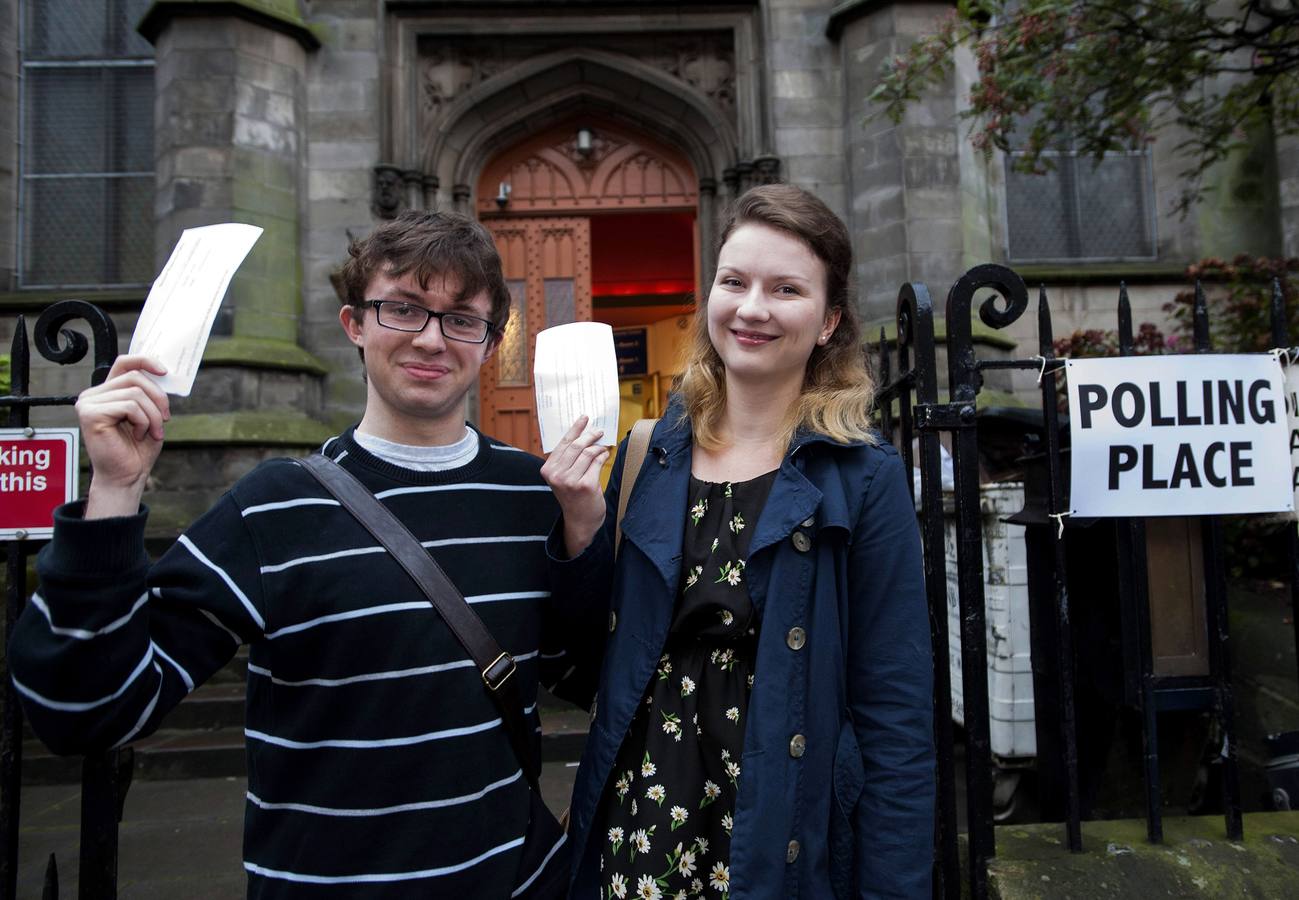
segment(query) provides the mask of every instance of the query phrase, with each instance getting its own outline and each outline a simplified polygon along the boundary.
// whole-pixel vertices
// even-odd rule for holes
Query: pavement
[[[119,836],[118,897],[123,900],[237,900],[245,896],[246,882],[241,860],[242,828],[246,782],[241,776],[134,782],[129,789]],[[79,784],[24,786],[22,790],[19,844],[18,899],[40,900],[49,854],[56,854],[60,898],[77,897],[80,797]],[[577,763],[551,762],[543,767],[542,794],[548,805],[557,813],[568,805]]]

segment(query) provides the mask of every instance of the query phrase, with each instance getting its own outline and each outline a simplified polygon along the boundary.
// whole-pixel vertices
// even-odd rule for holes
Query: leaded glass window
[[[153,274],[154,129],[153,124],[153,47],[134,30],[151,0],[24,0],[22,11],[22,146],[21,165],[20,282],[23,287],[133,285],[148,283]]]

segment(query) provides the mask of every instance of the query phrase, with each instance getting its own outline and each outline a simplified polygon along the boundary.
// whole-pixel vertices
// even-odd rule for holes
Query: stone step
[[[188,727],[166,727],[135,743],[135,779],[150,780],[242,776],[246,774],[243,729],[241,723],[208,728]],[[542,753],[544,762],[569,762],[578,760],[584,746],[589,723],[588,715],[577,709],[560,710],[543,706],[541,710],[542,726]],[[81,757],[54,757],[35,739],[23,743],[23,783],[28,784],[53,784],[74,783],[80,780]],[[200,693],[223,687],[210,685],[200,689],[167,718],[167,725],[186,703],[198,707],[199,711],[185,713],[195,721],[202,719],[202,701],[195,703]],[[219,698],[214,692],[210,703],[231,705],[233,701]],[[235,705],[242,717],[241,697]]]

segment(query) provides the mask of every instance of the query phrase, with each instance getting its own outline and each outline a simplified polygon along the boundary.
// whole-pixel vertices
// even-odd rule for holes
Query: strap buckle
[[[487,688],[494,692],[498,691],[515,672],[517,668],[515,660],[506,652],[502,652],[487,668],[482,671],[481,676]]]

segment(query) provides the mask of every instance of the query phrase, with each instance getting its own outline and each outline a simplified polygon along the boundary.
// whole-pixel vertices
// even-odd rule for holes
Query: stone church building
[[[193,395],[178,405],[156,487],[175,496],[174,522],[185,522],[258,457],[303,451],[357,418],[365,396],[355,352],[340,332],[332,276],[350,241],[404,208],[452,209],[480,217],[497,237],[516,306],[509,331],[466,414],[490,432],[522,446],[537,446],[531,415],[531,341],[541,327],[589,318],[617,328],[628,415],[658,413],[693,298],[710,283],[716,225],[727,202],[751,185],[783,179],[814,191],[845,219],[854,235],[861,311],[878,335],[903,281],[924,281],[938,299],[969,265],[1005,262],[1051,289],[1059,335],[1080,327],[1112,327],[1116,283],[1127,280],[1138,318],[1158,321],[1188,262],[1208,255],[1299,253],[1299,148],[1266,134],[1220,168],[1203,204],[1183,218],[1170,211],[1180,188],[1173,134],[1142,151],[1108,156],[1098,167],[1063,150],[1051,176],[1020,176],[1002,154],[985,157],[971,148],[958,103],[973,68],[967,60],[898,124],[871,116],[870,96],[882,63],[951,9],[950,3],[891,0],[788,0],[677,2],[466,0],[7,0],[0,9],[0,334],[6,348],[17,316],[69,296],[93,301],[115,314],[124,345],[151,282],[183,228],[225,221],[256,223],[266,231],[230,288]],[[76,392],[87,374],[44,366],[32,378],[37,393]],[[989,346],[1036,346],[1028,316]]]

